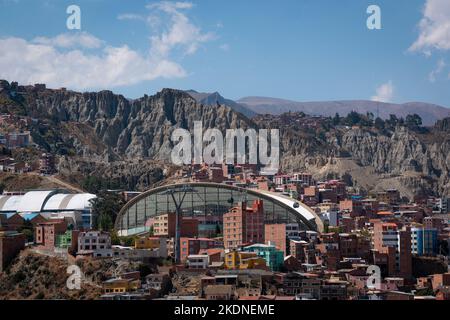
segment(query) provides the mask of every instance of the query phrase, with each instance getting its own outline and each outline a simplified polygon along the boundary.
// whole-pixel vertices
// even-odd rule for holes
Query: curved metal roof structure
[[[0,211],[7,212],[15,212],[18,210],[16,210],[22,198],[22,196],[17,196],[13,195],[15,196],[0,196]]]
[[[75,211],[83,211],[91,208],[90,200],[97,197],[93,194],[84,193],[78,194],[72,194],[65,190],[50,190],[46,191],[30,191],[22,195],[0,195],[0,213],[16,212],[21,214],[26,213],[35,212],[33,213],[46,212]]]
[[[50,191],[32,191],[25,193],[22,198],[18,204],[17,209],[18,212],[40,212],[43,208],[46,201],[54,194],[58,192],[55,189]]]
[[[220,215],[225,213],[239,202],[244,201],[249,202],[258,199],[263,200],[264,205],[265,219],[267,223],[285,223],[298,222],[305,230],[323,231],[323,223],[319,216],[310,208],[297,200],[276,193],[254,189],[248,189],[224,184],[208,183],[184,183],[164,186],[147,191],[134,198],[125,205],[118,214],[114,227],[122,234],[137,234],[147,231],[146,223],[149,218],[170,212],[176,211],[172,196],[176,197],[178,204],[182,203],[181,208],[183,215],[189,216],[206,215]]]
[[[91,194],[85,193],[87,194],[57,194],[51,197],[47,202],[44,207],[43,211],[60,211],[65,210],[69,211],[76,210],[74,211],[80,210],[84,210],[91,207],[90,200],[96,198],[95,194]]]

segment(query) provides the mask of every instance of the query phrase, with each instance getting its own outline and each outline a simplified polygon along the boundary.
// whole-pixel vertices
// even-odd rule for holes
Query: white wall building
[[[167,258],[167,249],[161,250],[160,248],[156,249],[136,249],[132,247],[127,247],[116,245],[112,246],[113,257],[118,258],[132,260],[142,260],[150,258]]]
[[[189,255],[187,258],[187,264],[189,268],[194,269],[207,269],[209,266],[209,256],[207,255]]]
[[[113,257],[113,251],[111,245],[111,239],[110,234],[106,232],[96,231],[90,231],[88,232],[80,232],[78,240],[78,250],[77,254],[86,255],[92,253],[93,257]]]

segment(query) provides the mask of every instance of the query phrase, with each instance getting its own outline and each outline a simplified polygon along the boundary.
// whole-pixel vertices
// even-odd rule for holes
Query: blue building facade
[[[438,252],[438,233],[437,229],[427,229],[415,227],[411,229],[411,249],[412,253],[421,256],[435,256]]]
[[[284,261],[284,254],[282,250],[277,250],[275,246],[271,245],[259,244],[248,246],[243,249],[243,251],[250,252],[254,252],[260,257],[266,260],[267,265],[271,271],[280,271],[283,265]]]

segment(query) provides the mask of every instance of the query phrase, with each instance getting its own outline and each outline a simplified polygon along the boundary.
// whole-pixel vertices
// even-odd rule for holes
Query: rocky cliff
[[[173,145],[169,138],[175,128],[193,129],[194,121],[202,121],[204,128],[217,128],[224,131],[228,128],[279,128],[281,133],[281,163],[284,171],[309,170],[319,179],[333,177],[340,178],[345,177],[356,186],[368,191],[379,188],[398,187],[404,195],[410,197],[417,193],[450,194],[450,119],[440,120],[432,129],[416,130],[399,125],[381,129],[374,126],[344,126],[333,124],[332,119],[324,117],[310,117],[297,113],[278,115],[260,115],[250,119],[226,106],[220,105],[209,106],[198,103],[191,95],[181,90],[165,89],[153,96],[146,96],[132,101],[108,91],[81,93],[61,89],[53,90],[40,86],[21,86],[0,80],[0,110],[37,119],[32,125],[33,140],[43,148],[60,155],[60,171],[67,176],[88,176],[94,174],[115,179],[128,188],[146,189],[166,177],[171,168],[168,162]]]
[[[251,121],[241,114],[232,111],[228,106],[206,106],[199,104],[188,94],[180,90],[165,89],[153,96],[145,96],[134,101],[130,101],[120,95],[114,94],[110,91],[103,91],[96,93],[81,93],[63,90],[37,89],[33,87],[8,86],[4,85],[2,94],[22,106],[26,115],[34,118],[47,120],[50,124],[67,133],[78,155],[84,155],[104,153],[129,158],[148,158],[162,160],[167,160],[173,145],[170,138],[173,131],[177,128],[193,129],[194,121],[202,121],[204,128],[214,127],[223,130],[232,127],[248,127]]]
[[[418,131],[409,129],[404,126],[397,126],[391,130],[381,130],[371,126],[365,127],[358,126],[352,127],[332,126],[330,118],[319,118],[311,128],[311,121],[307,116],[304,120],[295,118],[292,113],[280,116],[263,116],[255,118],[255,122],[261,127],[281,127],[282,168],[287,171],[306,170],[313,173],[317,179],[338,178],[349,176],[354,184],[368,191],[393,187],[400,189],[403,195],[411,198],[418,193],[450,195],[450,135],[447,128],[450,118],[440,121],[432,128]]]

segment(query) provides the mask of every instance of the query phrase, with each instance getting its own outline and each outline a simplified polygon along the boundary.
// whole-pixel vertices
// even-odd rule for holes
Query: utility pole
[[[175,207],[176,213],[175,211],[176,216],[175,239],[174,244],[175,262],[180,264],[181,260],[180,243],[181,234],[182,212],[181,208],[184,202],[185,197],[187,193],[191,192],[195,192],[195,189],[185,185],[179,190],[175,189],[167,190],[163,194],[171,195]],[[182,197],[180,202],[178,204],[175,194],[177,193],[183,193]]]

